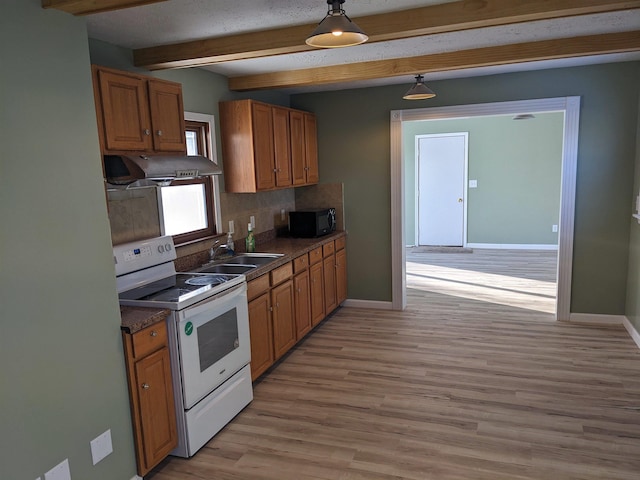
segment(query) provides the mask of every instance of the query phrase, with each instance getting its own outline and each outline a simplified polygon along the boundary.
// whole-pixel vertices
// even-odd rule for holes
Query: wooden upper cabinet
[[[219,108],[225,182],[225,191],[237,193],[251,193],[314,183],[318,183],[317,166],[317,141],[315,130],[315,116],[304,112],[250,100],[220,102]],[[316,179],[309,182],[307,155],[312,155],[315,173],[310,176]],[[311,115],[310,126],[305,130],[305,115]],[[307,141],[311,141],[311,147],[306,145]]]
[[[315,115],[305,112],[304,115],[304,129],[305,159],[306,181],[307,184],[314,184],[319,182],[318,154],[317,131],[317,124]]]
[[[254,146],[254,157],[256,177],[255,181],[257,190],[266,190],[273,189],[275,185],[274,143],[273,140],[273,124],[271,112],[271,108],[267,105],[257,103],[252,104],[252,121],[253,133],[252,137]]]
[[[102,67],[94,66],[94,92],[102,153],[145,152],[151,153],[160,152],[186,152],[184,114],[181,85],[175,83]]]
[[[180,85],[173,83],[157,80],[149,80],[148,84],[150,115],[151,113],[153,144],[156,151],[186,152],[185,126],[183,104],[182,89]]]

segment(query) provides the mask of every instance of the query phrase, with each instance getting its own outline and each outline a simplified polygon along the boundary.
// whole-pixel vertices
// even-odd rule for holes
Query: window
[[[158,198],[161,208],[162,226],[163,234],[173,236],[175,244],[180,244],[215,235],[218,229],[220,218],[217,178],[207,177],[196,179],[175,180],[168,186],[163,186],[158,189]],[[208,115],[185,113],[186,138],[188,155],[201,155],[215,160],[215,151],[213,147],[213,137],[215,133],[213,126],[213,116]]]

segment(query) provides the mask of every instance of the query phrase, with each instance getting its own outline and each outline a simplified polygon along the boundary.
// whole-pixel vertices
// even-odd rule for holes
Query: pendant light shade
[[[406,93],[403,97],[403,99],[410,100],[416,100],[433,98],[437,95],[423,83],[424,76],[420,75],[415,76],[416,82]]]
[[[358,45],[367,41],[368,37],[346,14],[341,6],[345,0],[326,0],[329,7],[328,12],[326,16],[306,40],[306,44],[314,47],[325,48],[334,48]]]

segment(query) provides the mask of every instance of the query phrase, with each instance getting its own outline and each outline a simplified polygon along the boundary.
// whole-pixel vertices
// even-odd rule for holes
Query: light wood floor
[[[235,479],[430,480],[607,480],[640,478],[640,351],[622,327],[600,327],[557,324],[537,304],[537,296],[528,294],[535,306],[519,302],[498,302],[485,291],[478,297],[437,292],[410,296],[410,307],[404,312],[342,308],[322,324],[254,385],[254,401],[190,460],[170,457],[149,478],[156,480]]]

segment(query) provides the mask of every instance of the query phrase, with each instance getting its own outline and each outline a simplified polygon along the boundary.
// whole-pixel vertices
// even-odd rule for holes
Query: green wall
[[[626,309],[625,313],[627,317],[635,327],[636,331],[640,332],[640,225],[636,219],[630,219],[631,226],[629,250],[628,277],[626,305]],[[631,202],[633,214],[637,205],[635,203],[636,196],[640,194],[640,104],[639,102],[638,115],[638,122],[636,140],[636,156],[633,194]]]
[[[0,478],[8,480],[34,480],[68,457],[73,480],[130,480],[136,473],[122,343],[119,328],[120,320],[100,160],[85,21],[61,12],[42,9],[40,0],[4,0],[0,7],[0,146],[0,209],[3,226],[0,235],[0,302],[2,306],[0,348]],[[89,441],[111,428],[114,452],[93,467]]]
[[[466,196],[468,220],[467,242],[485,244],[518,244],[557,245],[558,234],[552,232],[552,225],[559,223],[560,182],[563,138],[563,113],[557,112],[536,114],[534,119],[514,121],[512,115],[444,120],[403,122],[403,154],[405,162],[405,232],[407,245],[414,245],[416,236],[416,135],[468,132],[468,178],[477,180],[478,188],[467,188]]]
[[[344,182],[345,198],[345,218],[349,235],[348,250],[349,298],[391,301],[391,251],[390,216],[402,213],[390,211],[390,111],[394,110],[581,95],[581,108],[577,180],[575,236],[571,311],[577,313],[624,314],[625,305],[632,188],[635,157],[640,79],[640,62],[621,63],[437,81],[428,83],[438,97],[422,101],[406,101],[401,98],[410,83],[384,87],[293,95],[291,106],[317,112],[321,182]]]

